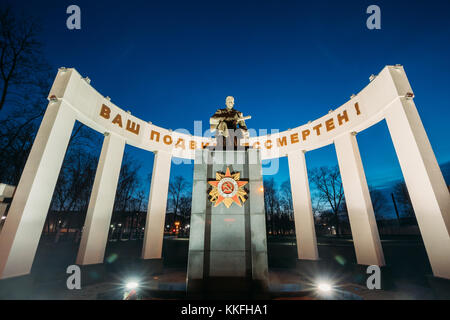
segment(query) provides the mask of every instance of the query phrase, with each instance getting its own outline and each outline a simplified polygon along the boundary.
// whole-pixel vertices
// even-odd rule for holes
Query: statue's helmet
[[[230,96],[229,95],[226,99],[226,106],[228,109],[232,109],[234,106],[234,97]]]

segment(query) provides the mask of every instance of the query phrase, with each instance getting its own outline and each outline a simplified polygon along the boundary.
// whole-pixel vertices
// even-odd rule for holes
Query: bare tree
[[[414,215],[414,211],[407,187],[404,181],[402,181],[397,183],[394,187],[394,195],[396,200],[401,206],[403,212],[406,217],[413,217]]]
[[[293,211],[292,194],[291,189],[290,182],[291,181],[287,180],[281,184],[280,192],[281,190],[281,197],[280,201],[285,209],[284,210],[292,219]]]
[[[172,212],[173,212],[172,223],[175,222],[177,216],[180,208],[180,204],[182,199],[185,192],[188,187],[188,183],[187,182],[183,176],[176,176],[174,180],[170,182],[169,187],[169,196]]]
[[[0,11],[0,110],[8,106],[7,112],[1,114],[0,123],[0,182],[17,185],[30,150],[41,119],[44,113],[47,103],[46,99],[51,83],[50,68],[41,53],[41,44],[37,40],[39,25],[30,17],[18,17],[10,7],[1,6]]]
[[[13,103],[22,99],[24,91],[23,88],[25,85],[30,92],[36,84],[40,82],[39,75],[49,67],[43,62],[41,49],[42,45],[38,38],[40,27],[36,20],[32,17],[18,16],[10,6],[0,9],[0,77],[1,81],[0,102],[0,110],[2,110],[8,98]]]
[[[380,219],[384,218],[383,217],[383,214],[386,209],[386,199],[382,192],[380,190],[376,189],[373,187],[369,186],[371,200],[375,216]]]
[[[41,84],[40,92],[23,98],[24,106],[16,104],[13,109],[8,112],[7,116],[0,119],[0,153],[2,156],[0,163],[0,181],[16,185],[19,179],[29,153],[31,149],[34,138],[39,126],[39,122],[44,114],[47,103],[44,97],[47,95],[50,81]],[[27,91],[27,86],[24,84],[23,90]]]
[[[140,164],[133,159],[126,155],[125,154],[123,161],[119,179],[116,193],[115,206],[114,211],[123,212],[129,210],[132,205],[131,201],[136,195],[139,190],[140,184],[139,176]]]
[[[276,184],[273,178],[263,181],[264,189],[264,197],[265,207],[267,218],[270,220],[271,230],[272,235],[276,232],[275,227],[276,214],[279,212],[279,199]]]
[[[117,188],[114,207],[114,219],[118,221],[121,225],[119,238],[122,238],[123,234],[130,226],[130,218],[134,214],[132,214],[134,207],[133,201],[139,194],[141,183],[139,176],[139,171],[141,166],[137,161],[126,155],[125,156],[122,165],[121,171]]]
[[[192,197],[190,196],[183,196],[180,201],[180,203],[179,207],[183,222],[182,224],[184,228],[183,231],[184,236],[186,233],[186,226],[188,223],[190,219],[192,202]]]
[[[327,202],[330,207],[333,214],[334,214],[337,234],[341,235],[339,216],[344,199],[344,193],[339,169],[338,165],[333,167],[326,167],[316,168],[312,170],[308,173],[310,180],[316,188],[320,198]]]
[[[52,213],[47,216],[47,224],[49,230],[51,222],[49,218],[54,217],[53,229],[56,233],[55,242],[59,239],[61,228],[66,227],[69,231],[73,226],[80,232],[83,225],[87,210],[96,171],[98,160],[98,155],[93,148],[100,146],[100,140],[85,126],[80,123],[77,123],[69,141],[67,152],[60,171],[51,204],[50,208]]]
[[[130,204],[131,202],[130,211],[131,218],[130,229],[130,239],[133,239],[134,234],[138,235],[140,226],[141,216],[145,211],[144,209],[145,207],[145,200],[146,196],[143,190],[138,190],[140,191],[137,191],[133,199],[131,199]]]
[[[190,196],[184,196],[180,199],[179,210],[184,221],[186,222],[190,216],[191,212],[192,201],[192,197]]]

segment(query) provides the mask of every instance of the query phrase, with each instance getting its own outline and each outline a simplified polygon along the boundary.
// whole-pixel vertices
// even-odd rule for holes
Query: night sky
[[[248,127],[286,130],[318,118],[347,101],[351,94],[358,92],[368,84],[370,75],[379,73],[385,65],[398,63],[404,66],[416,96],[415,101],[439,163],[450,162],[450,147],[448,128],[450,105],[448,94],[450,86],[450,1],[309,1],[177,1],[27,1],[15,0],[12,4],[40,19],[43,25],[42,40],[45,44],[45,56],[56,71],[59,66],[74,67],[84,76],[91,78],[93,87],[120,107],[143,119],[167,128],[185,128],[192,131],[194,120],[202,120],[206,129],[208,119],[218,107],[223,107],[227,95],[235,96],[237,109],[253,118],[247,122]],[[403,177],[384,121],[357,136],[369,186],[382,187]],[[337,164],[334,146],[307,153],[308,168]],[[366,26],[366,7],[375,3],[381,7],[381,30],[368,30]],[[81,30],[67,30],[66,25],[66,7],[76,3],[81,9]],[[153,155],[127,146],[127,152],[144,162],[143,172],[151,172]],[[191,180],[192,166],[173,166],[172,176],[182,174]],[[287,160],[282,158],[280,171],[275,177],[278,183],[288,179]]]

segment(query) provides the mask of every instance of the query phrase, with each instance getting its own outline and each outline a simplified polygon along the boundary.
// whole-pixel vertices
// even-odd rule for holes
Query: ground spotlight
[[[139,299],[139,295],[138,290],[140,285],[138,281],[134,280],[129,280],[124,284],[125,290],[123,294],[123,300],[137,300]]]
[[[331,292],[333,288],[331,284],[326,282],[320,282],[319,284],[318,282],[317,288],[319,291],[319,292],[327,294]]]
[[[130,281],[126,283],[126,288],[129,290],[137,289],[139,287],[139,283],[136,281]]]

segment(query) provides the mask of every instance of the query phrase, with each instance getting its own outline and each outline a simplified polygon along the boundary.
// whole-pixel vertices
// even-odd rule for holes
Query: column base
[[[427,275],[426,277],[429,285],[433,291],[434,295],[435,295],[436,299],[443,300],[450,300],[450,280],[432,276],[434,275]]]

